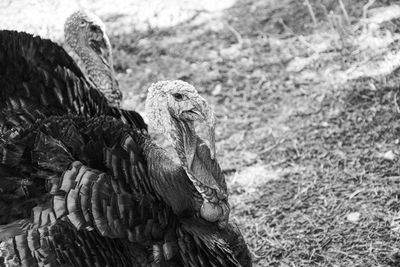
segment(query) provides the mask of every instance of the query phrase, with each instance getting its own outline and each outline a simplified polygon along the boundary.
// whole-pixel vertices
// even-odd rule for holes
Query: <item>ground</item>
[[[398,1],[343,1],[346,14],[338,1],[328,0],[310,1],[316,18],[314,24],[308,7],[301,0],[263,1],[238,0],[227,2],[216,10],[199,7],[192,1],[191,9],[182,20],[176,20],[170,25],[163,23],[148,23],[147,27],[132,27],[131,21],[119,14],[101,16],[110,30],[119,82],[125,94],[124,107],[142,111],[147,89],[152,82],[165,79],[181,79],[192,83],[215,108],[218,121],[216,132],[218,159],[226,175],[230,191],[231,219],[238,223],[249,246],[256,266],[400,266],[400,174],[399,169],[400,117],[397,103],[399,54],[399,7],[393,5]]]

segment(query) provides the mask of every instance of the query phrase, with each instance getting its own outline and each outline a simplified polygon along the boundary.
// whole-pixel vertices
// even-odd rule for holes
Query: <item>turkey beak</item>
[[[204,100],[206,99],[201,98],[200,102],[199,109],[208,128],[208,136],[210,148],[211,159],[215,158],[216,151],[215,144],[215,116],[213,111],[206,101]]]

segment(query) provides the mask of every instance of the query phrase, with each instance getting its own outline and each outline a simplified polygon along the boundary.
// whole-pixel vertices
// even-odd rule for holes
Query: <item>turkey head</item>
[[[225,179],[215,158],[215,119],[213,111],[203,97],[201,97],[193,86],[185,82],[177,80],[178,81],[166,81],[158,82],[152,85],[149,90],[146,102],[146,111],[149,121],[150,126],[154,129],[162,132],[168,136],[172,143],[178,155],[182,166],[185,170],[188,176],[202,197],[201,207],[199,212],[201,217],[206,220],[212,222],[218,222],[221,227],[225,226],[228,220],[230,208],[227,199],[227,190]],[[203,122],[207,125],[209,136],[209,147],[197,136],[194,125],[195,121]]]
[[[113,67],[113,62],[112,51],[109,39],[106,33],[104,23],[95,15],[87,11],[77,11],[70,15],[67,19],[64,25],[64,33],[66,45],[66,49],[89,79],[98,89],[104,93],[108,100],[109,104],[115,106],[119,106],[122,98],[122,94],[119,90]]]

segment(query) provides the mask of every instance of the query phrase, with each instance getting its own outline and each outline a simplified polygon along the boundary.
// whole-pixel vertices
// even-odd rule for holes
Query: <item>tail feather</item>
[[[34,266],[144,266],[147,261],[145,257],[146,253],[141,246],[127,242],[127,240],[115,239],[104,237],[95,231],[77,230],[72,227],[68,222],[60,220],[50,225],[42,227],[34,227],[18,233],[17,235],[5,240],[0,243],[0,266],[4,262],[11,266],[33,267]],[[13,227],[19,227],[18,222],[14,225],[0,226],[0,237],[2,232]]]
[[[37,163],[39,167],[46,169],[56,172],[61,172],[73,161],[73,157],[65,146],[61,141],[54,138],[39,131],[36,137],[35,145],[32,154],[32,160]]]
[[[251,262],[241,261],[236,257],[239,253],[233,250],[230,242],[234,239],[240,240],[241,234],[230,230],[231,225],[228,225],[228,229],[220,229],[214,224],[194,218],[181,219],[182,226],[177,230],[180,248],[181,258],[185,259],[187,266],[205,266],[209,265],[214,266],[230,266],[234,267],[243,266],[251,266]],[[243,240],[243,244],[246,249],[247,248]]]
[[[1,164],[12,166],[17,166],[20,162],[25,150],[25,145],[21,144],[10,144],[4,143],[0,145],[0,154]]]

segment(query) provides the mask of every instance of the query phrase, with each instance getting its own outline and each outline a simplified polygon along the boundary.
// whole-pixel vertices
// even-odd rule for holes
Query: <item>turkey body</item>
[[[146,136],[111,117],[88,119],[87,117],[51,117],[40,121],[1,143],[2,165],[1,173],[2,203],[0,237],[4,262],[15,262],[22,266],[60,265],[69,266],[147,266],[152,263],[158,266],[241,266],[231,247],[244,244],[231,225],[222,231],[212,224],[190,215],[195,208],[196,191],[180,168],[171,164],[159,148],[153,145]],[[237,238],[232,240],[232,234],[236,234]]]
[[[199,204],[202,197],[188,178],[183,168],[170,160],[163,150],[151,142],[142,119],[136,112],[110,107],[103,95],[90,85],[77,66],[61,48],[49,41],[23,33],[0,31],[0,124],[1,128],[0,143],[0,266],[252,266],[248,250],[238,229],[231,223],[222,229],[198,216]]]

